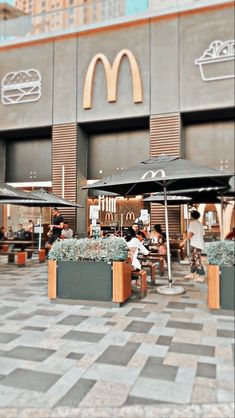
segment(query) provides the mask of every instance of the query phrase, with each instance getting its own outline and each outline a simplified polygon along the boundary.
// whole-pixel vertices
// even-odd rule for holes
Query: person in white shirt
[[[188,279],[193,279],[199,282],[203,282],[205,278],[205,271],[201,259],[201,252],[204,248],[204,241],[203,237],[205,233],[203,226],[198,220],[201,215],[197,210],[191,210],[191,221],[189,225],[187,236],[180,245],[183,246],[185,242],[189,239],[191,248],[190,263],[190,274],[184,277]]]
[[[61,234],[61,238],[66,238],[64,239],[72,238],[73,236],[73,231],[69,226],[68,224],[64,223],[64,228],[62,230]]]
[[[132,251],[131,262],[132,266],[134,270],[139,270],[141,269],[141,265],[139,260],[138,259],[138,254],[139,252],[143,254],[143,255],[147,255],[150,253],[140,241],[138,238],[134,237],[133,237],[131,233],[128,233],[125,238],[126,240],[127,245],[130,251]]]

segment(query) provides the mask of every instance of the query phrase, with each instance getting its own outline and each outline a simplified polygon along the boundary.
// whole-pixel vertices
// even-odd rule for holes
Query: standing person
[[[201,252],[204,248],[204,241],[203,237],[205,233],[203,226],[198,220],[201,215],[197,210],[191,210],[191,219],[187,233],[187,237],[184,239],[180,245],[182,247],[189,238],[191,247],[190,264],[190,274],[184,277],[188,279],[193,279],[198,282],[204,282],[205,271],[201,259]]]
[[[50,230],[48,235],[49,235],[48,243],[47,244],[47,248],[51,248],[54,241],[56,241],[61,235],[61,233],[64,227],[64,221],[63,217],[60,213],[58,209],[59,208],[54,207],[52,210],[53,217],[52,219],[52,223],[53,224],[49,225]]]

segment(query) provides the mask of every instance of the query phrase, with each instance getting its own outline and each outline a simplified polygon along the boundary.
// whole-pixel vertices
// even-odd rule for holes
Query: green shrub
[[[233,266],[235,261],[234,254],[234,241],[230,241],[226,240],[224,241],[220,241],[211,243],[209,244],[207,256],[208,254],[208,260],[209,264],[211,264],[221,266]]]
[[[103,238],[95,239],[91,239],[87,238],[81,239],[73,239],[57,240],[53,245],[49,253],[48,257],[49,259],[60,260],[69,261],[67,260],[76,261],[103,261],[107,262],[116,261],[123,261],[127,259],[128,249],[124,238],[116,237]]]

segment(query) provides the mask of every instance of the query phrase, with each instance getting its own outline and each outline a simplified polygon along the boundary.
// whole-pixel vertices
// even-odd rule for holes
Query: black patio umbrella
[[[222,195],[224,199],[229,200],[235,200],[235,176],[233,176],[229,181],[229,187],[225,190],[222,191],[221,195]]]
[[[167,195],[167,205],[178,205],[191,203],[192,199],[192,198],[187,196],[173,195]],[[154,194],[148,197],[143,199],[145,202],[154,203],[164,204],[165,201],[164,194],[160,193],[158,194]]]
[[[42,212],[42,208],[45,207],[73,207],[82,208],[82,206],[60,197],[54,194],[43,189],[41,189],[33,192],[29,192],[27,195],[31,198],[25,199],[9,199],[0,200],[0,204],[12,204],[26,206],[36,207],[40,207],[39,230],[39,249],[41,249],[41,232]]]
[[[141,162],[132,168],[124,170],[118,174],[112,175],[83,188],[94,189],[110,191],[127,196],[162,191],[164,192],[167,247],[168,281],[168,286],[163,286],[157,289],[159,293],[168,294],[180,294],[185,290],[180,286],[172,286],[172,280],[170,256],[169,233],[168,224],[167,201],[167,190],[175,191],[173,190],[207,187],[227,187],[229,179],[231,178],[232,174],[200,165],[192,161],[183,159],[177,157],[165,155],[161,155],[160,157],[149,159]]]
[[[0,182],[0,201],[2,201],[4,199],[27,199],[29,198],[29,193],[23,191],[11,186],[6,183],[2,182]],[[38,198],[31,196],[33,197],[30,197],[33,201],[34,200]]]

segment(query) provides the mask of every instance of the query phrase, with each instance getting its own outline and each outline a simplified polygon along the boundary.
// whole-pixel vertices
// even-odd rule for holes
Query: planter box
[[[224,309],[229,309],[234,310],[235,308],[234,297],[235,299],[234,288],[234,283],[235,279],[234,275],[235,273],[234,269],[235,270],[234,266],[229,267],[227,266],[222,266],[221,269],[221,308]]]
[[[74,299],[89,300],[112,301],[112,276],[111,265],[104,262],[68,261],[58,261],[57,282],[57,295],[59,298]]]
[[[114,262],[109,264],[104,262],[63,261],[56,262],[55,260],[48,260],[48,298],[53,299],[59,298],[98,301],[111,301],[120,304],[129,298],[131,294],[131,267],[129,262]]]
[[[208,308],[211,309],[219,309],[220,307],[220,275],[219,266],[213,265],[208,265]]]
[[[208,265],[208,308],[213,309],[229,309],[234,310],[235,306],[234,301],[234,280],[235,282],[234,273],[234,266],[229,267],[225,266],[220,267],[216,265]]]

